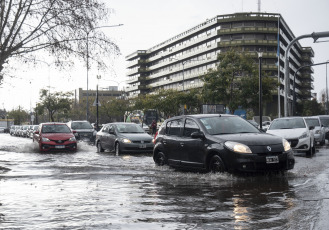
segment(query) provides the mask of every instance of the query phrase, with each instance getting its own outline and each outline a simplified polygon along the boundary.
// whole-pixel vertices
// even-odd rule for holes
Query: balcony
[[[277,41],[275,40],[257,40],[253,39],[255,40],[244,40],[226,41],[222,41],[218,43],[218,47],[228,47],[235,46],[252,45],[264,45],[273,46],[277,46]]]
[[[218,32],[218,35],[234,34],[249,33],[272,33],[277,34],[278,30],[277,28],[272,28],[254,27],[240,27],[240,28],[222,29],[221,28]]]

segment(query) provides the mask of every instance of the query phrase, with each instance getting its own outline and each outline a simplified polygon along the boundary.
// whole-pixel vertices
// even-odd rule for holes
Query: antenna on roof
[[[261,0],[258,0],[258,12],[261,12]]]

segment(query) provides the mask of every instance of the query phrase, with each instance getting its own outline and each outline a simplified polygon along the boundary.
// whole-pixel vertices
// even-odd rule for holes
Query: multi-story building
[[[187,90],[191,88],[203,87],[203,83],[199,77],[204,74],[211,68],[215,68],[217,61],[217,53],[224,52],[232,47],[239,47],[241,51],[249,52],[251,56],[257,59],[259,50],[263,51],[262,65],[262,69],[270,75],[278,80],[279,86],[277,92],[273,92],[273,102],[268,104],[265,108],[266,115],[270,115],[277,116],[279,111],[283,111],[284,93],[284,56],[287,46],[295,37],[293,33],[280,14],[272,13],[237,13],[233,14],[217,16],[202,23],[147,50],[139,50],[127,56],[126,59],[128,63],[127,86],[126,91],[129,97],[134,97],[140,94],[145,94],[154,93],[158,90],[163,89]],[[298,101],[311,98],[311,90],[315,88],[312,83],[314,79],[312,75],[313,71],[312,67],[308,67],[296,71],[299,67],[312,64],[314,53],[313,49],[309,47],[303,47],[297,41],[290,51],[289,67],[290,66],[289,86],[287,87],[290,91],[288,100],[290,104],[289,108],[292,108],[291,104],[293,100],[293,84],[295,80],[295,94]],[[294,73],[297,72],[294,81]]]
[[[119,91],[117,86],[108,86],[110,87],[102,88],[97,91],[95,90],[88,90],[88,94],[89,100],[96,100],[96,96],[97,92],[98,92],[99,100],[101,101],[105,99],[112,100],[110,99],[116,98],[120,98],[124,96],[124,92],[123,91]],[[76,91],[75,96],[77,102],[78,99],[79,103],[86,103],[87,95],[87,90],[82,90],[84,89],[80,88]]]

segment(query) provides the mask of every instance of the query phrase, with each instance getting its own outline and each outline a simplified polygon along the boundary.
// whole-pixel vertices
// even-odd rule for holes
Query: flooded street
[[[113,153],[96,153],[96,147],[80,143],[76,153],[62,153],[40,154],[30,139],[15,137],[5,134],[0,134],[0,229],[171,229],[320,229],[327,229],[329,225],[329,144],[318,148],[316,154],[311,158],[306,158],[304,153],[297,153],[295,168],[285,174],[265,175],[261,174],[253,175],[218,174],[200,173],[178,171],[168,167],[156,167],[150,154],[117,156]]]

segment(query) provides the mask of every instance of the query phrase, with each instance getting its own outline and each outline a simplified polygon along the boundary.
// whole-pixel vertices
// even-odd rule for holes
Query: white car
[[[307,155],[310,156],[315,153],[315,146],[314,135],[313,131],[314,127],[313,126],[309,127],[303,117],[286,117],[282,118],[278,118],[273,120],[270,126],[267,131],[267,133],[279,136],[286,139],[290,144],[294,151],[301,151],[306,152]]]
[[[313,130],[315,142],[318,142],[322,147],[325,143],[325,130],[324,126],[321,122],[319,117],[318,116],[315,116],[311,117],[305,117],[306,122],[310,128],[310,126],[314,126],[314,128]]]

